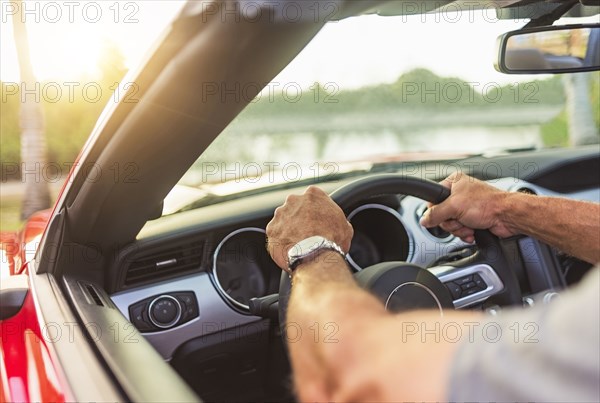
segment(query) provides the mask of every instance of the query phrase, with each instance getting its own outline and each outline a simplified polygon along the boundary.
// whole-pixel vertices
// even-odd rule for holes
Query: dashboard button
[[[476,283],[474,282],[469,282],[461,285],[462,290],[468,290],[476,287]]]
[[[153,330],[153,326],[149,323],[145,313],[148,305],[146,301],[130,306],[129,310],[130,320],[138,330],[142,332],[149,331]]]
[[[463,290],[462,297],[464,297],[472,295],[476,293],[481,292],[481,290],[475,287],[472,287],[472,288],[465,290]]]
[[[190,292],[182,292],[171,294],[180,301],[182,309],[182,318],[180,324],[190,321],[190,320],[199,316],[199,310],[198,303],[195,296],[194,292],[188,291]]]
[[[453,299],[460,299],[462,290],[460,286],[452,282],[448,282],[450,283],[445,283],[446,288],[450,291],[451,294]]]
[[[140,332],[151,332],[158,331],[185,323],[199,316],[199,306],[194,291],[181,291],[150,297],[129,306],[129,314],[130,320]]]
[[[168,295],[163,295],[154,299],[149,305],[148,312],[150,320],[156,327],[163,328],[168,328],[176,324],[179,320],[181,318],[182,310],[180,302],[172,296]]]
[[[473,280],[479,290],[484,290],[487,288],[487,284],[485,282],[478,273],[473,276]]]
[[[473,281],[473,276],[466,276],[455,280],[454,281],[456,284],[461,285],[469,283]]]

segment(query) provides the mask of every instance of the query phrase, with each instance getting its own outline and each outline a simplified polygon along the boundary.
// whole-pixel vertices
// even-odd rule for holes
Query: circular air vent
[[[430,235],[436,239],[436,240],[440,240],[446,242],[452,239],[453,235],[438,226],[430,228],[427,228],[420,226],[426,234]],[[418,223],[428,208],[426,204],[424,204],[416,210],[417,219]]]
[[[516,191],[521,193],[533,195],[537,195],[537,192],[534,190],[528,187],[521,187],[516,190]]]
[[[429,233],[430,234],[436,238],[443,240],[449,239],[449,238],[453,236],[448,232],[444,230],[441,227],[438,226],[430,228],[426,228],[426,229]]]

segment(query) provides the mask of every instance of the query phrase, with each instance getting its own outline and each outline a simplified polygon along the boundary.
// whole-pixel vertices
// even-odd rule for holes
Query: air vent
[[[100,306],[104,306],[104,304],[98,293],[96,289],[93,284],[88,283],[80,282],[80,285],[84,291],[90,304],[94,304]]]
[[[448,232],[444,230],[441,227],[437,226],[436,227],[426,228],[427,231],[434,237],[438,239],[445,240],[449,239],[452,235]]]
[[[435,238],[444,241],[448,241],[453,238],[452,234],[444,230],[441,227],[437,226],[436,227],[428,228],[421,227],[428,233]],[[421,220],[427,209],[427,204],[423,203],[416,211],[417,222]]]
[[[129,265],[125,279],[125,286],[129,286],[150,280],[192,271],[200,267],[205,242],[203,240],[154,251],[152,251],[136,256],[134,261]]]
[[[537,192],[534,190],[528,187],[521,187],[516,190],[517,192],[532,195],[537,195]]]

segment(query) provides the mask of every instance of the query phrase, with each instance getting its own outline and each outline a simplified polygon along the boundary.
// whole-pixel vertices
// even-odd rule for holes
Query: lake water
[[[394,157],[396,155],[409,152],[428,152],[454,154],[473,154],[513,148],[532,147],[542,146],[539,125],[520,125],[507,127],[465,126],[433,127],[401,132],[383,129],[371,132],[360,131],[334,132],[276,133],[263,134],[253,133],[229,133],[218,140],[190,171],[185,176],[181,183],[197,186],[207,182],[221,182],[225,178],[252,176],[258,171],[254,166],[265,171],[265,165],[281,167],[290,164],[306,167],[327,163],[353,162]],[[206,172],[208,164],[215,173],[207,176]],[[225,171],[237,172],[228,176]]]
[[[208,149],[204,157],[205,161],[249,162],[253,161],[300,162],[361,160],[376,155],[389,155],[419,151],[457,153],[481,153],[489,150],[541,146],[540,125],[551,120],[562,110],[562,106],[538,106],[516,108],[461,109],[436,111],[426,110],[405,111],[385,110],[353,114],[344,113],[318,114],[309,116],[275,115],[266,118],[248,117],[243,115],[231,124]]]

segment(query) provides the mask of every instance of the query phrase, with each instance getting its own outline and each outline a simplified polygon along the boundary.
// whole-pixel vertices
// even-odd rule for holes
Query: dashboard
[[[122,259],[121,289],[110,296],[120,310],[167,360],[171,358],[179,346],[194,338],[262,320],[249,312],[249,299],[277,293],[281,272],[269,257],[265,247],[265,228],[275,207],[281,203],[287,192],[276,192],[255,196],[250,200],[241,200],[165,217],[148,225],[140,235],[136,247],[129,250]],[[384,261],[406,261],[426,268],[439,264],[441,258],[457,253],[468,253],[471,246],[439,229],[428,230],[419,224],[419,220],[426,208],[426,202],[410,196],[395,195],[366,200],[351,209],[346,215],[356,230],[348,260],[353,271]],[[565,196],[580,200],[600,201],[600,190],[596,188],[563,194],[514,178],[503,178],[489,182],[500,189],[552,196]],[[243,218],[238,220],[223,210],[236,211]],[[340,184],[325,184],[325,190],[333,191]],[[140,268],[153,266],[146,274]],[[212,228],[218,222],[227,224]]]
[[[290,373],[281,331],[276,316],[252,315],[248,306],[253,298],[277,300],[281,273],[270,258],[265,247],[265,228],[275,210],[289,194],[303,192],[303,187],[260,193],[163,217],[148,222],[139,234],[136,241],[121,251],[109,268],[108,294],[121,312],[198,394],[209,400],[265,399],[269,395],[274,400],[288,400],[290,389],[285,375]],[[475,254],[476,246],[467,244],[438,228],[426,229],[418,223],[427,206],[423,200],[400,194],[367,197],[346,208],[345,212],[355,231],[348,259],[350,269],[358,273],[364,268],[383,261],[404,261],[426,268],[446,286],[456,309],[498,310],[490,302],[503,285],[493,269],[486,265],[474,265],[465,270],[454,270],[451,262]],[[460,161],[463,167],[478,166],[478,170],[469,173],[503,190],[600,202],[600,151],[597,146],[570,150],[548,150],[512,155],[483,156]],[[562,289],[576,282],[590,269],[590,265],[529,237],[518,237],[503,244],[514,258],[508,263],[517,275],[526,305],[545,303]],[[458,163],[424,164],[417,167],[412,163],[402,169],[385,171],[408,174],[434,180],[447,176]],[[360,176],[318,184],[330,193]]]

